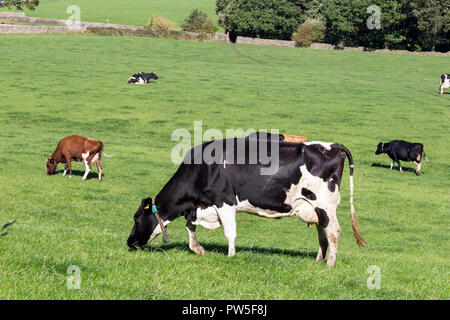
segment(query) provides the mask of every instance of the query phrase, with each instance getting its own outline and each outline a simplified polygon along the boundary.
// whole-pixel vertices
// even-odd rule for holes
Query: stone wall
[[[0,24],[0,34],[14,34],[23,33],[27,34],[46,33],[56,33],[85,32],[87,28],[85,27],[79,27],[57,26],[38,26],[18,25],[4,24]]]

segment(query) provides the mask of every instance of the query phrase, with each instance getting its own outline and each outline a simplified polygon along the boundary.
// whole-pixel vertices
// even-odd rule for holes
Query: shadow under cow
[[[382,168],[390,169],[390,165],[386,165],[378,163],[372,163],[371,167],[375,167]],[[404,167],[402,163],[402,170],[405,172],[416,172],[416,170],[412,168]],[[397,164],[394,164],[393,170],[398,170],[399,172],[399,168]]]
[[[94,178],[98,180],[98,172],[92,171],[91,171],[88,176],[86,180],[94,179]],[[83,177],[85,172],[85,171],[76,170],[72,170],[72,176],[76,176]],[[60,170],[55,171],[54,175],[58,175],[62,176],[62,173],[65,171],[62,169]],[[69,179],[68,177],[69,171],[67,171],[67,175],[63,177]],[[103,178],[107,176],[102,172],[102,176]]]
[[[292,250],[276,248],[269,248],[254,246],[250,247],[244,246],[236,246],[236,253],[238,256],[239,252],[247,252],[259,254],[274,255],[282,255],[294,257],[298,257],[315,259],[317,251],[313,251],[303,248],[296,250]],[[160,249],[165,251],[176,250],[188,251],[194,254],[196,254],[189,249],[188,243],[182,242],[173,242],[175,243],[164,244],[160,246],[156,247],[151,247],[147,245],[141,248],[141,250],[148,251],[154,251]],[[222,253],[225,257],[228,253],[228,245],[226,245],[215,243],[203,243],[201,244],[207,252],[211,252]]]

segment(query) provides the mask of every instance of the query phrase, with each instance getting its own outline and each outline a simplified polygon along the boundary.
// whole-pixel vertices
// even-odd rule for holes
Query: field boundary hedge
[[[191,40],[207,40],[221,42],[230,42],[228,34],[219,33],[211,34],[205,34],[190,32],[179,30],[170,30],[167,34],[163,34],[141,27],[128,25],[100,23],[94,22],[80,22],[80,27],[66,26],[66,20],[41,18],[35,17],[28,17],[22,12],[0,12],[0,18],[6,18],[13,21],[30,23],[55,25],[55,27],[49,26],[30,26],[7,24],[0,24],[0,34],[11,33],[45,33],[78,32],[82,33],[86,32],[105,35],[126,35],[137,36],[162,37]],[[332,50],[355,51],[382,52],[402,54],[428,55],[439,56],[450,56],[450,52],[415,52],[404,50],[374,49],[363,47],[350,47],[334,45],[323,43],[314,43],[308,48],[323,50]],[[291,47],[298,47],[296,41],[279,40],[256,38],[238,36],[236,40],[236,44],[265,45]]]

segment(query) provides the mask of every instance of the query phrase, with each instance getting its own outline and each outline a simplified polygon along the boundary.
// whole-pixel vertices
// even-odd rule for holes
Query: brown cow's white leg
[[[199,255],[205,255],[206,253],[206,251],[203,246],[200,245],[197,240],[195,230],[196,230],[196,226],[188,222],[186,225],[186,229],[188,233],[189,237],[189,248],[194,252]]]
[[[98,172],[98,181],[101,182],[102,180],[102,167],[101,160],[99,159],[94,163],[96,163]]]
[[[226,238],[228,242],[228,256],[231,257],[235,255],[235,249],[236,227],[236,221],[235,217],[236,213],[236,208],[227,204],[223,204],[223,206],[217,209],[218,214],[224,228],[224,233]]]
[[[326,254],[328,247],[328,242],[325,230],[324,229],[322,226],[317,225],[318,237],[319,242],[319,246],[318,253],[316,259],[317,262],[323,262],[326,256]]]
[[[68,166],[66,163],[64,167],[64,171],[62,175],[62,176],[66,176],[67,172]]]
[[[84,181],[86,180],[88,175],[90,171],[90,165],[88,163],[87,159],[89,156],[89,152],[85,153],[82,153],[83,163],[84,161],[85,167],[85,173],[82,179]]]
[[[69,177],[71,180],[72,176],[72,165],[70,160],[68,160],[69,173]]]

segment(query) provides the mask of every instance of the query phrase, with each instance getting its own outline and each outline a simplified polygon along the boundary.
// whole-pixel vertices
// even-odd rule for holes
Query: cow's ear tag
[[[145,207],[143,208],[146,210],[150,209],[150,205],[149,204]]]

